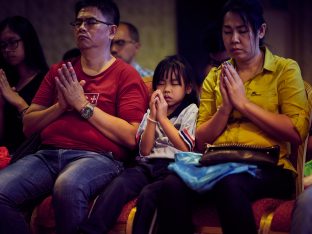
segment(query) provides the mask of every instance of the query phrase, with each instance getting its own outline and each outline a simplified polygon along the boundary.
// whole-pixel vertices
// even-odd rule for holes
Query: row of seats
[[[258,200],[253,203],[253,209],[254,217],[260,233],[271,234],[277,234],[288,233],[290,229],[291,215],[295,202],[295,197],[291,200],[282,200],[270,198],[266,198]],[[197,204],[193,212],[193,221],[195,228],[195,233],[206,234],[213,234],[222,233],[217,213],[213,204],[208,201],[204,201]],[[51,204],[51,197],[47,197],[34,211],[31,220],[31,224],[34,234],[53,234],[55,225],[54,220],[54,213]],[[110,234],[132,234],[132,225],[135,212],[135,206],[136,200],[132,200],[127,204],[124,207],[115,226],[111,231]],[[297,179],[297,190],[296,195],[302,192],[303,188],[303,169],[305,160],[307,141],[298,147],[292,146],[292,154],[290,159],[297,169],[298,174]],[[310,109],[312,108],[312,89],[309,83],[305,82],[305,87],[309,101]],[[151,78],[145,79],[147,87],[151,90]]]
[[[303,191],[303,173],[307,144],[307,139],[303,144],[298,147],[292,146],[292,153],[290,158],[292,162],[297,169],[298,174],[297,179],[297,191],[292,200],[282,200],[270,198],[266,198],[258,200],[253,203],[253,209],[254,217],[260,233],[271,234],[277,234],[288,233],[290,229],[291,217],[292,212],[295,202],[295,198]],[[196,204],[193,213],[193,222],[196,234],[213,234],[222,233],[216,209],[212,203],[208,201],[201,201]],[[33,211],[30,220],[30,224],[33,234],[55,234],[55,229],[54,210],[53,210],[51,201],[53,197],[49,196],[42,201]],[[110,234],[132,234],[132,226],[135,210],[136,198],[125,205],[114,227],[110,232]],[[312,108],[312,88],[309,83],[305,82],[305,87],[309,101],[310,111]],[[144,80],[149,90],[151,91],[151,77]]]

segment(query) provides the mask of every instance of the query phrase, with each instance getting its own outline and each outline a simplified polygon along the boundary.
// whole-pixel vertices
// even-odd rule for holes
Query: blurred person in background
[[[48,67],[41,45],[36,32],[29,20],[21,16],[15,16],[7,18],[0,22],[0,144],[8,148],[12,154],[25,139],[23,132],[23,128],[22,119],[23,115],[28,108],[42,80],[48,69]]]
[[[132,24],[128,22],[120,22],[119,26],[118,26],[116,34],[112,42],[111,47],[111,51],[112,55],[123,60],[127,63],[132,65],[139,73],[142,77],[152,77],[154,72],[150,70],[142,67],[135,61],[135,57],[137,54],[141,46],[140,40],[139,33],[138,29]]]

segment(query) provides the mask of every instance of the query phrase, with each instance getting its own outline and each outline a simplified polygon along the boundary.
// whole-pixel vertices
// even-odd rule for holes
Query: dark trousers
[[[91,234],[100,234],[107,233],[112,228],[119,216],[124,205],[129,201],[139,196],[137,203],[137,209],[134,221],[133,232],[135,234],[147,234],[157,206],[157,195],[161,189],[162,181],[170,172],[167,168],[168,164],[174,160],[167,159],[152,159],[146,162],[141,162],[135,167],[125,169],[121,174],[113,180],[97,198],[88,218],[81,227],[81,232]]]
[[[252,201],[265,197],[282,198],[287,198],[291,197],[295,189],[294,177],[291,171],[275,167],[268,167],[260,169],[256,178],[248,173],[243,173],[228,175],[217,183],[212,190],[204,194],[200,195],[189,189],[181,179],[175,174],[169,175],[163,182],[162,190],[159,197],[158,216],[158,234],[170,234],[174,233],[185,234],[189,234],[193,233],[192,220],[192,209],[194,202],[200,199],[212,199],[216,206],[220,220],[222,228],[224,234],[256,234],[257,230],[252,209]]]

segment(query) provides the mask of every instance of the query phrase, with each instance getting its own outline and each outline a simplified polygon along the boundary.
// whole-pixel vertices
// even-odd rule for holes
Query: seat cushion
[[[11,159],[9,155],[8,149],[7,148],[2,146],[1,148],[0,146],[0,169],[4,168],[5,167],[9,164]]]
[[[216,227],[220,226],[220,222],[218,216],[216,208],[212,202],[204,201],[206,202],[202,202],[198,203],[194,209],[193,216],[193,224],[197,227],[205,227],[203,226],[212,227]],[[268,198],[263,198],[253,202],[252,207],[256,224],[258,228],[260,227],[261,217],[264,215],[268,214],[276,209],[283,201],[278,199]]]
[[[256,224],[259,229],[260,226],[261,218],[265,215],[267,215],[275,210],[283,201],[283,200],[271,198],[262,198],[264,199],[260,199],[254,202],[252,206],[255,220]]]
[[[292,212],[294,208],[295,202],[295,200],[289,200],[282,202],[276,209],[274,213],[272,221],[270,230],[272,231],[279,232],[287,232],[287,234],[290,230],[291,224]]]
[[[45,233],[46,234],[51,234],[55,233],[55,216],[54,211],[52,205],[52,196],[48,196],[50,197],[45,198],[34,210],[32,214],[31,221],[31,225],[30,225],[33,233],[36,234],[41,234]],[[119,231],[121,229],[125,231],[128,219],[130,212],[135,205],[136,203],[136,199],[130,201],[124,206],[122,211],[116,223],[116,227]],[[91,201],[90,208],[92,204],[92,202]]]

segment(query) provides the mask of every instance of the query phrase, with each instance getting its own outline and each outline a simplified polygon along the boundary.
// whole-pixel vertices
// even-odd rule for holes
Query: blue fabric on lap
[[[168,168],[178,174],[186,184],[190,188],[200,193],[205,192],[209,190],[220,180],[226,176],[232,174],[238,173],[247,172],[256,177],[257,165],[252,165],[240,163],[234,163],[230,162],[211,166],[201,166],[199,161],[202,156],[202,154],[191,152],[181,152],[175,154],[175,162],[169,164]]]

